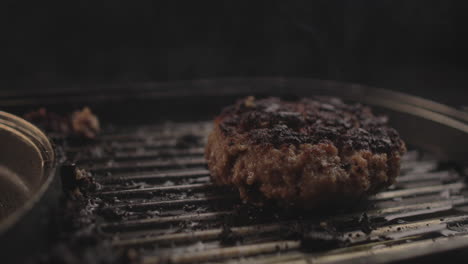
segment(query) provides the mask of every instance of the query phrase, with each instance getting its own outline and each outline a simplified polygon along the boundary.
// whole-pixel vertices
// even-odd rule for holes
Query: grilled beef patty
[[[400,159],[406,150],[405,145],[395,130],[387,125],[388,119],[384,116],[377,116],[372,113],[370,108],[359,104],[349,105],[336,98],[322,98],[304,99],[292,102],[271,98],[256,100],[252,97],[248,97],[227,108],[215,119],[214,128],[208,139],[205,154],[214,184],[233,185],[239,189],[240,197],[245,201],[260,205],[267,201],[274,201],[281,205],[303,208],[315,208],[320,206],[358,200],[363,197],[373,194],[393,184],[400,171]]]

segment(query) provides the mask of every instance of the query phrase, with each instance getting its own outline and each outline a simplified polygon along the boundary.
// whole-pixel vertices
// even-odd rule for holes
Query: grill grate
[[[211,127],[211,122],[186,123],[170,123],[132,128],[116,127],[105,130],[99,142],[92,145],[63,147],[69,160],[77,162],[78,166],[91,172],[101,188],[92,194],[100,203],[92,213],[97,219],[95,223],[99,236],[108,241],[116,248],[133,248],[139,252],[142,263],[190,263],[209,262],[238,263],[346,263],[355,261],[377,263],[395,261],[446,250],[447,241],[452,241],[451,248],[468,246],[468,229],[464,228],[468,220],[468,205],[466,185],[457,171],[451,168],[440,169],[437,161],[415,151],[409,152],[403,160],[399,182],[386,191],[373,196],[362,208],[333,214],[294,212],[264,208],[254,209],[240,203],[236,194],[229,190],[211,185],[203,154],[203,148],[206,136]]]

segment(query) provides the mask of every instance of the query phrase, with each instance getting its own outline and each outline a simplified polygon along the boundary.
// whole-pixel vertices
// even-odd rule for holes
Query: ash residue
[[[115,197],[103,197],[96,211],[96,214],[100,217],[101,217],[107,221],[120,221],[122,220],[131,218],[132,216],[136,214],[137,213],[128,210],[124,210],[131,206],[131,204],[129,204],[125,207],[123,207],[115,206],[115,204],[120,201]],[[144,215],[145,215],[149,214],[145,211],[143,211],[139,214]]]
[[[101,187],[95,180],[91,173],[83,169],[78,167],[74,164],[64,164],[61,169],[62,188],[65,196],[64,207],[63,209],[65,218],[71,226],[79,229],[86,225],[95,224],[94,213],[99,206],[101,205],[102,201],[100,198],[94,197],[91,194],[100,189]]]
[[[118,208],[109,207],[108,204],[105,204],[99,209],[98,214],[108,221],[119,221],[123,219],[124,219],[125,216],[127,216],[128,212],[117,207]]]
[[[91,173],[72,164],[67,164],[62,166],[62,185],[64,194],[60,216],[59,226],[57,226],[58,239],[46,255],[30,257],[35,261],[29,261],[32,263],[63,263],[67,264],[84,263],[98,264],[117,263],[136,263],[138,255],[128,250],[115,250],[109,243],[102,238],[97,224],[100,220],[97,216],[97,212],[103,206],[104,201],[92,195],[95,191],[100,189],[100,185],[94,180]]]

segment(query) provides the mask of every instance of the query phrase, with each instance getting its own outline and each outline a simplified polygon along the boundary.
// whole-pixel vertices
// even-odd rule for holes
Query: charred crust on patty
[[[237,186],[243,200],[259,204],[267,200],[274,200],[282,204],[310,208],[317,207],[322,201],[335,202],[334,200],[360,198],[376,192],[392,184],[399,173],[400,158],[407,150],[397,131],[388,126],[388,117],[374,115],[369,107],[358,104],[345,104],[340,99],[327,97],[306,98],[294,101],[285,101],[274,97],[256,100],[252,96],[238,101],[234,105],[226,107],[216,119],[213,131],[209,137],[205,153],[213,181],[218,184]]]
[[[233,106],[226,108],[218,119],[219,125],[225,136],[230,136],[234,133],[247,133],[252,144],[271,144],[278,147],[284,144],[316,144],[326,142],[330,142],[339,147],[350,148],[356,150],[369,150],[380,153],[398,150],[402,147],[402,142],[397,131],[387,125],[388,119],[384,116],[374,116],[369,107],[359,104],[349,105],[336,98],[319,97],[312,99],[302,99],[296,102],[288,102],[282,101],[278,98],[266,98],[252,102],[252,99],[240,100]]]

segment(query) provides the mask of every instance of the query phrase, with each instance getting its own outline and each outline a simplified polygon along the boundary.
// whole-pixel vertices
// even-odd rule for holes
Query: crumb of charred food
[[[87,106],[80,111],[76,111],[72,114],[71,119],[71,126],[73,131],[77,134],[86,138],[92,139],[96,137],[100,130],[100,124],[98,119],[96,115],[95,116]]]

